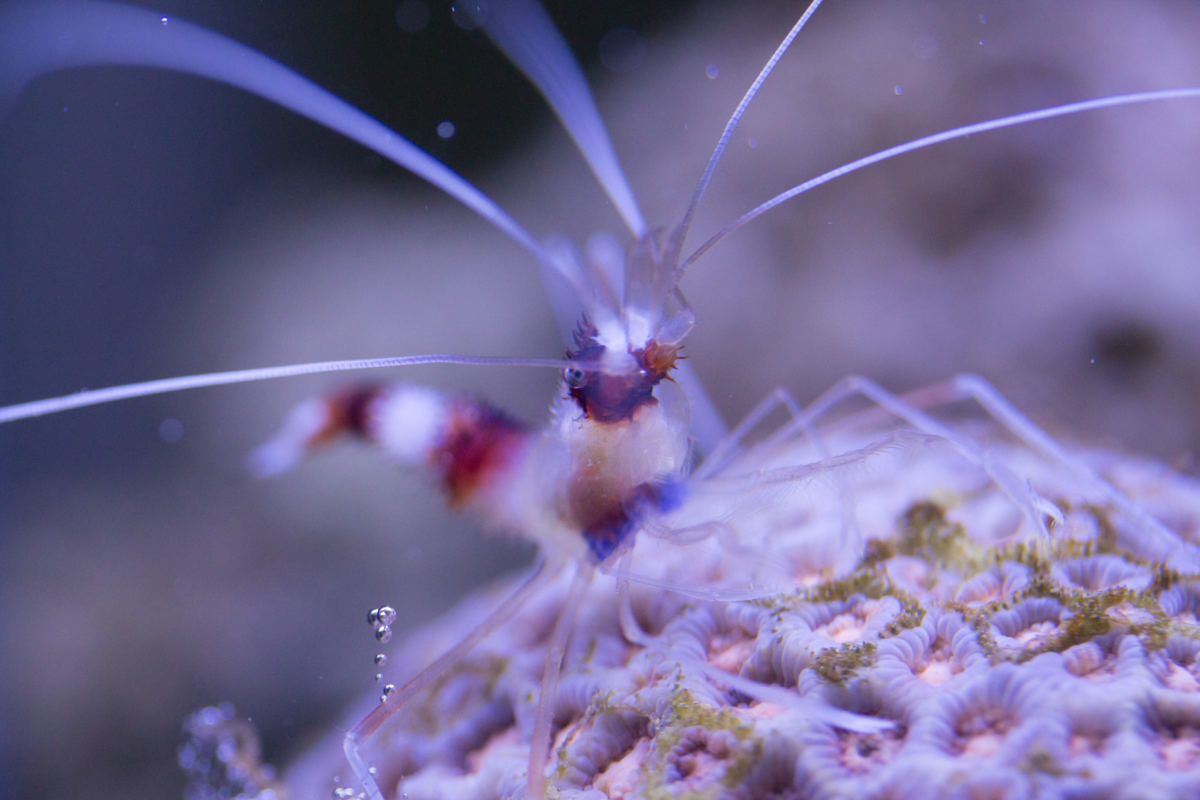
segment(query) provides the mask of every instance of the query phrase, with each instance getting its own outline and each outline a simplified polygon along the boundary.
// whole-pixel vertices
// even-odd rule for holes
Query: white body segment
[[[429,452],[438,442],[449,421],[444,395],[431,388],[406,384],[395,384],[373,400],[367,412],[371,420],[369,428],[377,442],[393,458],[403,464],[418,464],[428,457]]]
[[[562,474],[536,466],[530,479],[554,484],[554,506],[563,510],[565,519],[574,523],[572,538],[582,541],[579,535],[581,517],[586,517],[590,509],[630,497],[630,492],[638,487],[680,483],[690,468],[691,445],[687,399],[675,385],[664,382],[655,391],[656,403],[640,407],[629,421],[613,424],[599,424],[583,418],[575,404],[563,399],[555,401],[549,426],[535,447],[537,458],[547,465],[564,464],[569,478],[563,482]]]

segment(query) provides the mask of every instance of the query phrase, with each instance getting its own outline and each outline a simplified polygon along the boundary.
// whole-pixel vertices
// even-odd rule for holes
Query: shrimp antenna
[[[446,364],[480,366],[564,368],[572,363],[564,360],[480,356],[476,357],[445,354],[421,355],[327,361],[190,375],[115,386],[0,407],[0,424],[35,417],[138,397],[177,392],[190,389],[251,382],[313,374],[433,364]]]
[[[716,244],[731,233],[783,203],[826,183],[864,168],[912,152],[952,140],[1032,122],[1108,108],[1181,99],[1200,99],[1200,87],[1148,91],[1116,95],[1044,108],[1010,115],[950,129],[894,146],[845,164],[786,190],[742,215],[722,228],[686,258],[680,268],[681,272],[710,250]]]
[[[682,219],[673,234],[676,242],[677,250],[681,251],[696,209],[712,178],[716,168],[724,153],[735,129],[740,122],[746,110],[793,41],[822,3],[822,0],[813,0],[777,47],[760,71],[729,118],[700,179]],[[691,263],[691,258],[684,266]]]
[[[622,170],[583,73],[561,35],[537,0],[493,0],[488,6],[475,6],[468,9],[493,42],[540,92],[580,151],[598,181],[632,234],[639,239],[646,233],[646,226],[633,193]]]
[[[187,22],[144,10],[107,3],[70,1],[45,4],[20,4],[0,10],[0,109],[9,104],[28,82],[43,74],[76,67],[110,65],[154,67],[202,77],[234,86],[277,104],[341,134],[433,184],[501,230],[540,261],[544,270],[556,274],[582,293],[578,274],[568,269],[498,205],[470,183],[398,133],[294,71],[240,43]]]

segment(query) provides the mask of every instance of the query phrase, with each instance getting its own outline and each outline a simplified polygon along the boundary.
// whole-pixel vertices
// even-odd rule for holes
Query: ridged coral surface
[[[631,563],[629,603],[647,644],[634,644],[620,626],[618,580],[598,574],[581,606],[556,699],[554,744],[547,775],[549,798],[1084,797],[1200,797],[1200,549],[1200,487],[1156,464],[1093,451],[1067,463],[1019,445],[991,440],[973,457],[923,434],[877,432],[832,439],[844,455],[804,470],[781,471],[783,464],[805,463],[802,443],[753,448],[709,477],[692,481],[691,500],[640,537]],[[548,586],[432,689],[415,699],[364,749],[387,795],[411,798],[521,798],[547,640],[563,601],[566,579]],[[385,679],[397,681],[455,641],[509,589],[505,585],[478,596],[394,651]],[[298,761],[272,790],[294,797],[324,797],[354,784],[335,735]],[[895,723],[884,732],[856,732],[831,725],[843,711]],[[1022,514],[1021,501],[1040,497],[1053,503]],[[250,782],[230,793],[252,795],[267,784]],[[998,475],[1016,499],[999,490]]]

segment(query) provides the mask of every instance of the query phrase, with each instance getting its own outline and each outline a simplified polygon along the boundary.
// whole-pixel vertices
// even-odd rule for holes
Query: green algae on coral
[[[1139,768],[1159,794],[1200,792],[1200,758],[1172,770],[1146,767],[1155,748],[1181,753],[1191,742],[1190,686],[1200,693],[1200,644],[1194,619],[1200,607],[1200,553],[1182,538],[1175,558],[1156,560],[1126,516],[1112,514],[1116,548],[1106,547],[1096,508],[1081,516],[1085,498],[1065,496],[1066,521],[1046,544],[1026,518],[986,526],[981,510],[1004,508],[1001,492],[964,473],[962,493],[941,489],[935,496],[971,498],[947,510],[918,479],[898,501],[895,486],[886,486],[890,506],[862,528],[858,543],[837,525],[791,526],[766,542],[783,563],[803,564],[805,579],[784,592],[726,601],[674,594],[635,582],[629,594],[633,616],[648,628],[634,645],[622,633],[615,580],[600,576],[583,602],[580,629],[567,655],[556,707],[557,744],[546,779],[549,797],[568,800],[604,794],[629,798],[733,800],[753,791],[838,796],[902,795],[913,786],[959,785],[964,791],[1004,785],[1047,791],[1106,792],[1118,775]],[[475,707],[455,713],[490,720],[497,729],[467,756],[455,748],[477,740],[418,707],[400,714],[370,755],[376,764],[412,764],[402,788],[414,800],[460,795],[515,800],[524,793],[528,728],[537,699],[540,640],[521,633],[546,630],[564,587],[559,583],[497,633],[438,689]],[[710,538],[683,548],[652,551],[672,581],[720,560],[722,543]],[[884,733],[847,733],[833,712],[896,724]],[[860,509],[874,511],[875,495],[857,486],[853,496]],[[1200,487],[1178,482],[1176,488],[1200,508]],[[700,670],[695,659],[720,659],[716,672]],[[894,477],[900,483],[921,472],[915,468]],[[950,469],[938,480],[943,484],[960,474]],[[1096,742],[1077,753],[1072,742]]]
[[[814,671],[827,682],[836,686],[843,686],[863,669],[873,663],[876,646],[873,642],[848,644],[838,648],[829,648],[821,651],[813,667]]]

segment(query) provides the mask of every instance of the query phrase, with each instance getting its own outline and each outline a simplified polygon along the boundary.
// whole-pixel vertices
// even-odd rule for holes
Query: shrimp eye
[[[563,379],[568,386],[573,389],[581,389],[587,382],[587,374],[582,368],[576,367],[567,367],[563,373]]]

